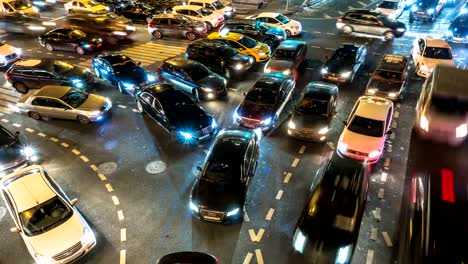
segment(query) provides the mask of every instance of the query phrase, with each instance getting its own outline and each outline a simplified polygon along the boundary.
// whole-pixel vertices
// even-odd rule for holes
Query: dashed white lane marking
[[[79,155],[80,153],[81,152],[75,149],[74,148],[71,152],[75,154],[75,155]]]
[[[371,264],[373,263],[374,251],[372,250],[368,250],[366,260],[366,264]]]
[[[377,207],[373,212],[375,220],[378,222],[382,221],[381,220],[381,208],[379,208]]]
[[[306,148],[306,146],[304,145],[302,145],[299,151],[299,154],[303,154],[305,152]]]
[[[124,219],[124,215],[122,210],[118,210],[117,212],[119,221],[123,221]]]
[[[384,195],[384,189],[382,188],[380,188],[378,193],[378,197],[379,199],[383,199]]]
[[[275,211],[275,210],[274,208],[270,208],[265,218],[267,221],[270,221],[272,218]]]
[[[112,195],[112,200],[114,204],[115,206],[116,204],[116,206],[120,204],[118,197],[114,195],[113,197]]]
[[[327,18],[332,18],[330,15],[326,14],[324,14],[324,17]]]
[[[125,109],[128,107],[124,105],[118,105],[118,107]]]
[[[293,167],[293,168],[297,167],[298,164],[300,160],[301,159],[295,158],[292,164],[291,163],[291,167]]]
[[[86,163],[90,161],[89,160],[85,155],[81,155],[80,158],[82,161]]]
[[[260,228],[260,229],[256,235],[255,232],[253,229],[249,229],[248,231],[251,241],[254,242],[258,243],[260,242],[263,235],[265,231],[263,228]]]
[[[352,9],[356,9],[352,6],[347,6],[348,10]]]
[[[311,48],[315,48],[320,49],[320,47],[318,46],[310,46]]]
[[[98,175],[101,180],[102,181],[106,181],[107,178],[106,178],[104,174],[98,174]]]
[[[20,127],[23,125],[16,123],[11,124],[16,127]]]
[[[387,176],[388,174],[386,172],[382,172],[381,177],[381,181],[385,183],[386,182]]]
[[[31,128],[26,128],[25,130],[28,132],[33,133],[35,130]]]
[[[98,171],[98,169],[96,165],[95,164],[91,164],[93,165],[90,165],[90,167],[93,171],[97,172],[95,171]]]
[[[120,231],[122,232],[120,232],[121,234],[121,242],[125,242],[127,238],[126,237],[126,228],[122,228]]]
[[[275,198],[276,200],[280,200],[281,199],[283,194],[283,190],[279,190]]]
[[[263,257],[260,249],[256,249],[255,252],[255,253],[257,260],[257,264],[264,264]]]
[[[133,112],[137,113],[140,112],[136,109],[132,109]]]
[[[125,264],[126,262],[126,250],[121,250],[120,253],[120,260],[119,264]]]
[[[391,240],[387,232],[382,232],[383,237],[387,246],[390,247],[394,246],[393,245]]]
[[[7,123],[10,121],[6,119],[1,119],[2,122]]]
[[[58,142],[60,140],[56,139],[58,138],[53,137],[49,138],[49,139],[54,142]]]
[[[398,125],[398,123],[397,122],[393,122],[392,124],[392,128],[396,129]]]
[[[401,107],[401,104],[399,103],[397,103],[396,107],[399,108]]]
[[[243,264],[250,264],[251,260],[252,260],[253,254],[249,252],[248,252],[243,262]]]
[[[378,231],[377,233],[377,228],[372,227],[371,230],[370,239],[374,241],[378,238],[377,237]]]
[[[250,219],[246,211],[244,214],[244,222],[250,222]]]
[[[105,186],[108,192],[112,192],[113,190],[113,189],[110,183],[107,183]]]
[[[40,132],[39,131],[38,136],[43,137],[45,137],[48,136],[44,133]]]
[[[42,53],[42,51],[35,51],[38,53]]]
[[[395,119],[398,119],[399,117],[399,111],[395,111],[394,116]]]
[[[285,177],[283,182],[285,183],[289,183],[290,179],[292,175],[293,174],[288,172]]]
[[[388,158],[385,158],[384,165],[386,167],[388,167],[390,164],[390,158],[386,157]]]
[[[64,55],[62,54],[57,54],[58,57],[64,57]],[[48,52],[47,54],[49,54]]]
[[[70,145],[64,142],[62,142],[61,145],[62,146],[66,148],[70,147],[68,146]]]

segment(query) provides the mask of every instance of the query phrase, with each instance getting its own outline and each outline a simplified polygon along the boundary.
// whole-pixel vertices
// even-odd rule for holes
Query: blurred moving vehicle
[[[119,52],[115,52],[111,53],[105,53],[97,55],[92,59],[91,64],[97,78],[103,78],[112,84],[117,86],[120,92],[124,94],[134,94],[135,90],[148,83],[156,82],[156,76],[144,69],[141,65],[125,55]]]
[[[17,103],[18,108],[20,113],[26,114],[35,120],[39,120],[43,117],[63,119],[76,120],[82,124],[86,124],[103,120],[110,112],[112,105],[110,100],[99,95],[91,94],[65,86],[45,86],[38,90],[32,91],[27,94],[22,96]]]
[[[0,13],[6,13],[10,14],[15,13],[25,14],[25,15],[34,17],[38,17],[40,16],[38,8],[33,6],[26,0],[0,0]]]
[[[19,48],[14,47],[8,44],[5,40],[1,40],[0,43],[0,67],[5,67],[21,59],[22,59],[22,50]]]
[[[83,14],[77,14],[69,15],[65,18],[66,22],[65,26],[80,30],[86,33],[100,36],[106,44],[117,44],[121,40],[125,40],[136,31],[136,27],[132,24],[131,20],[127,19],[122,16],[116,15],[115,13],[109,12],[110,13],[91,14],[93,13]]]
[[[463,14],[465,15],[460,15],[453,20],[450,25],[445,35],[446,39],[451,42],[466,43],[464,44],[468,43],[468,14]]]
[[[406,86],[406,82],[409,69],[410,66],[406,57],[402,55],[389,54],[385,54],[374,72],[369,74],[369,80],[367,84],[365,94],[368,95],[374,95],[392,100],[397,100],[402,98],[402,93]]]
[[[271,12],[263,12],[257,15],[247,17],[247,18],[266,23],[269,26],[277,27],[284,30],[288,36],[299,36],[302,32],[302,26],[300,22],[289,18],[279,13]]]
[[[341,134],[338,141],[337,148],[339,154],[353,159],[370,163],[376,163],[380,158],[383,152],[387,136],[391,134],[391,126],[393,115],[393,111],[394,107],[392,101],[376,96],[361,96],[355,104],[352,110]]]
[[[441,142],[446,142],[454,146],[461,145],[466,139],[468,132],[468,91],[465,86],[468,82],[468,71],[449,66],[439,64],[435,66],[434,70],[423,84],[419,98],[416,107],[416,117],[414,125],[414,129],[420,137]]]
[[[64,7],[69,14],[78,13],[97,13],[109,11],[109,9],[104,5],[100,4],[97,2],[93,0],[73,0],[64,4]]]
[[[238,50],[233,48],[226,43],[216,40],[204,39],[200,39],[190,43],[188,46],[184,56],[189,59],[197,61],[203,64],[211,70],[226,77],[227,79],[234,78],[238,78],[248,71],[252,66],[254,62],[254,59],[238,52]]]
[[[187,251],[185,252],[178,252],[169,254],[162,257],[158,260],[156,264],[178,264],[182,263],[189,264],[220,264],[215,256],[205,253],[199,252]]]
[[[121,5],[119,6],[123,6],[128,4],[132,1],[128,0],[95,0],[99,3],[106,6],[108,9],[109,10],[114,10],[115,7]]]
[[[179,5],[172,8],[174,14],[184,15],[188,17],[193,20],[205,23],[208,31],[210,31],[214,28],[218,27],[224,23],[224,18],[222,14],[216,13],[208,9],[199,6],[193,5]]]
[[[438,169],[428,168],[423,171],[415,171],[411,173],[411,183],[409,191],[404,197],[400,224],[402,228],[400,239],[398,262],[419,264],[428,263],[465,263],[468,259],[467,244],[465,239],[468,235],[468,199],[467,182],[466,172],[454,170],[442,167]]]
[[[0,125],[0,179],[5,176],[17,170],[25,167],[30,165],[38,160],[39,158],[36,152],[36,149],[20,138],[20,132],[12,133],[4,127]]]
[[[42,11],[54,9],[54,7],[56,7],[57,0],[33,0],[32,3],[33,7],[35,7],[39,10]]]
[[[145,24],[150,22],[153,16],[162,12],[156,9],[152,6],[148,4],[140,2],[134,3],[129,3],[125,5],[117,5],[114,9],[114,13],[121,15],[126,18],[131,20],[134,23],[141,23]]]
[[[269,46],[263,43],[257,41],[249,37],[245,36],[241,34],[228,32],[226,30],[221,32],[214,32],[208,35],[208,38],[212,40],[218,40],[223,42],[238,50],[241,53],[247,55],[252,58],[257,62],[261,62],[265,61],[269,59],[271,54],[271,50]]]
[[[450,66],[456,66],[453,57],[451,48],[448,43],[448,42],[442,39],[435,39],[428,37],[423,38],[416,38],[413,43],[413,48],[411,52],[412,59],[415,66],[415,73],[420,76],[427,77],[433,70],[436,64],[442,64]]]
[[[201,22],[195,21],[187,17],[182,15],[172,14],[160,14],[154,16],[147,26],[148,33],[156,39],[171,37],[180,38],[185,38],[192,41],[198,38],[202,38],[206,36],[207,32],[205,24]]]
[[[336,26],[339,31],[347,35],[354,33],[352,32],[376,36],[382,36],[386,40],[392,40],[396,37],[398,38],[403,36],[406,31],[406,27],[404,23],[391,18],[379,12],[365,9],[354,9],[347,12],[341,17],[337,18]]]
[[[354,80],[356,75],[363,66],[365,62],[367,53],[367,47],[363,45],[347,43],[343,43],[335,50],[330,58],[326,57],[326,61],[324,65],[321,70],[322,78],[326,80],[335,82],[344,83],[352,83]]]
[[[393,19],[396,19],[401,16],[402,13],[405,7],[405,1],[403,0],[385,0],[379,3],[375,11],[382,13],[387,16]]]
[[[44,21],[37,17],[33,17],[17,12],[15,13],[6,13],[0,14],[0,27],[3,31],[7,32],[23,34],[30,35],[36,35],[45,33],[47,31],[52,29],[56,27],[56,23],[51,21]]]
[[[96,246],[96,238],[89,225],[76,207],[77,198],[70,200],[57,184],[41,166],[35,165],[16,171],[0,180],[1,195],[15,225],[10,231],[20,234],[29,252],[36,263],[70,263],[82,257],[91,251]]]
[[[140,113],[146,113],[171,135],[171,140],[183,143],[193,143],[207,139],[215,135],[217,131],[217,125],[216,120],[201,107],[188,95],[181,91],[174,88],[171,84],[164,83],[148,85],[145,89],[137,90],[135,97],[137,109]]]
[[[5,74],[5,79],[20,93],[26,94],[30,89],[38,89],[47,85],[61,85],[72,86],[79,89],[87,89],[94,81],[94,77],[88,69],[77,65],[72,65],[62,61],[42,58],[43,59],[28,59],[17,62],[10,67]]]
[[[365,210],[370,174],[370,166],[347,159],[342,158],[335,154],[329,154],[328,158],[324,161],[315,176],[310,188],[310,192],[306,204],[296,225],[292,243],[293,250],[312,263],[325,263],[348,264],[352,262],[353,254],[356,248],[361,224]]]
[[[416,19],[416,21],[420,20],[424,22],[430,22],[434,21],[437,16],[441,14],[447,0],[417,0],[411,7],[409,17],[409,23],[413,23]]]
[[[282,42],[280,41],[286,40],[287,36],[284,30],[280,28],[269,26],[262,22],[254,20],[248,19],[231,19],[226,21],[224,25],[219,29],[219,32],[223,32],[227,31],[242,34],[270,46],[270,49],[273,50]]]
[[[86,52],[90,52],[99,50],[103,47],[102,39],[96,36],[89,34],[77,29],[69,28],[59,28],[50,31],[44,34],[39,36],[39,44],[44,47],[49,51],[60,50],[73,51],[81,55],[85,54]]]
[[[293,91],[295,87],[295,82],[292,77],[279,73],[268,73],[270,74],[265,74],[258,79],[250,90],[246,93],[244,93],[245,97],[238,107],[236,109],[233,116],[234,123],[247,128],[259,128],[264,131],[268,131],[275,127],[279,117],[285,109],[286,104],[288,103],[292,96]]]
[[[188,5],[192,5],[199,6],[203,7],[207,9],[223,15],[225,19],[231,18],[234,16],[234,12],[235,10],[231,6],[227,6],[223,4],[220,0],[188,0]]]
[[[265,66],[264,71],[265,73],[276,72],[280,72],[286,75],[290,75],[295,79],[297,79],[300,68],[302,66],[306,63],[307,49],[307,43],[303,41],[291,40],[286,40],[281,43],[276,49],[273,53],[270,59]]]
[[[166,81],[172,84],[176,88],[193,96],[194,100],[203,99],[212,99],[227,96],[227,80],[223,77],[213,72],[199,62],[193,60],[180,58],[169,58],[164,61],[157,70],[157,73],[161,81]]]
[[[257,136],[253,131],[235,130],[221,130],[213,142],[205,159],[203,168],[199,166],[196,167],[200,172],[191,191],[190,201],[189,206],[193,216],[205,221],[224,223],[235,223],[242,222],[246,209],[249,187],[256,170],[259,156],[259,140]]]
[[[333,84],[322,82],[311,82],[308,83],[298,100],[298,102],[288,122],[288,135],[299,139],[323,142],[327,139],[327,135],[330,129],[331,122],[336,113],[336,109],[338,98],[338,87]]]

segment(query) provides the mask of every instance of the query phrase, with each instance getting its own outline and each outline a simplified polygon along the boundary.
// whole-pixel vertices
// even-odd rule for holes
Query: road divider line
[[[301,159],[295,158],[292,164],[291,163],[291,167],[293,167],[293,168],[297,167],[298,164],[300,160]]]
[[[292,175],[293,174],[288,172],[285,177],[283,183],[287,183],[285,184],[289,183],[290,179]]]
[[[90,167],[93,171],[97,172],[98,170],[97,166],[95,164],[91,164],[93,165],[90,165]]]
[[[377,228],[372,227],[371,230],[370,239],[374,241],[376,241],[378,232],[377,233]]]
[[[23,125],[17,123],[13,123],[12,125],[19,128],[20,127]]]
[[[119,221],[123,221],[124,219],[124,215],[122,210],[118,210],[117,213]]]
[[[381,177],[381,181],[385,183],[386,182],[387,176],[388,174],[386,172],[382,172]]]
[[[388,156],[386,159],[385,157],[384,166],[387,167],[390,165],[390,159]]]
[[[280,200],[281,199],[283,194],[283,190],[279,190],[275,198],[276,200]]]
[[[125,264],[126,262],[126,250],[120,250],[120,260],[119,264]]]
[[[62,142],[61,145],[62,146],[66,148],[70,147],[68,146],[70,145],[64,142]]]
[[[380,188],[378,193],[378,197],[379,199],[383,199],[384,195],[384,189],[382,188]]]
[[[90,161],[89,160],[85,155],[81,155],[80,158],[82,161],[86,163]]]
[[[107,183],[105,186],[108,192],[112,192],[113,190],[113,189],[110,183]]]
[[[380,222],[381,220],[381,208],[377,207],[373,212],[374,217],[377,222]]]
[[[42,137],[46,137],[48,135],[44,134],[46,133],[40,132],[39,131],[38,136]]]
[[[79,155],[80,153],[81,152],[76,149],[72,149],[74,150],[70,151],[76,155]]]
[[[258,243],[260,242],[263,235],[265,231],[263,228],[260,228],[260,229],[256,235],[255,231],[253,229],[249,229],[248,231],[251,241],[254,242]]]
[[[33,133],[35,130],[31,128],[26,128],[25,130],[28,132]]]
[[[318,46],[310,46],[311,48],[315,48],[320,49],[320,47]],[[314,31],[314,33],[315,33],[315,32]]]
[[[7,123],[10,121],[6,119],[1,119],[2,122]]]
[[[128,107],[124,105],[116,105],[120,108],[126,109]]]
[[[113,195],[112,198],[114,205],[116,205],[116,206],[120,204],[119,200],[117,196]]]
[[[257,264],[264,264],[263,257],[260,249],[256,249],[255,252],[255,253],[257,260]]]
[[[252,260],[253,254],[249,252],[248,252],[244,259],[243,264],[250,264],[251,260]]]
[[[393,122],[392,124],[392,128],[396,129],[398,126],[397,122]]]
[[[121,242],[125,242],[127,238],[126,237],[126,228],[122,228],[120,231],[122,232],[120,232],[121,238]]]
[[[54,137],[50,137],[49,139],[54,142],[58,142],[59,140],[58,139]]]
[[[395,119],[398,119],[399,117],[399,111],[395,111],[394,116]]]
[[[392,241],[391,240],[387,232],[382,232],[383,237],[387,246],[389,247],[393,247]]]
[[[98,175],[101,180],[102,181],[106,181],[107,178],[106,178],[104,174],[98,174]]]
[[[303,154],[305,152],[306,148],[306,146],[304,145],[302,145],[299,151],[299,154]]]
[[[372,250],[368,250],[366,258],[366,264],[371,264],[373,263],[374,251]]]
[[[274,208],[270,208],[265,218],[265,220],[270,221],[272,218],[275,211],[275,210]]]

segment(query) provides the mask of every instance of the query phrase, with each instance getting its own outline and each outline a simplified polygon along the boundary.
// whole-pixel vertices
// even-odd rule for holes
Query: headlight
[[[192,134],[188,132],[179,131],[179,133],[184,139],[188,139],[186,140],[192,139]]]
[[[233,118],[235,122],[239,119],[239,115],[236,109],[233,114]]]
[[[189,206],[192,211],[194,211],[198,213],[199,210],[197,205],[196,205],[191,201],[190,200]]]
[[[17,55],[21,55],[22,53],[22,49],[21,48],[17,48],[16,47],[15,52]],[[43,28],[42,26],[41,28]]]
[[[255,60],[251,57],[249,57],[249,63],[251,63],[251,65],[254,61]]]
[[[227,217],[232,216],[238,214],[239,210],[239,208],[235,208],[237,209],[234,209],[230,211],[227,213]]]
[[[391,93],[388,93],[388,96],[392,98],[393,98],[397,97],[397,93],[393,92],[389,92]]]
[[[214,118],[212,119],[211,128],[214,129],[217,127],[217,124]]]
[[[405,32],[406,29],[404,28],[397,28],[396,31],[401,32]]]
[[[328,72],[327,68],[322,68],[321,70],[321,74],[327,74]]]
[[[131,83],[128,83],[124,82],[122,83],[125,89],[126,90],[130,90],[134,88],[135,84]]]
[[[369,88],[371,89],[367,89],[367,93],[373,95],[377,92],[377,89],[373,88]]]
[[[109,98],[105,98],[106,106],[107,104],[108,108],[111,108],[112,107],[112,103],[110,99]]]
[[[198,31],[202,31],[206,28],[202,27],[196,27],[195,29]]]
[[[110,8],[106,6],[105,9],[108,11],[110,11]]]
[[[422,115],[420,119],[420,123],[419,124],[421,129],[422,129],[427,132],[429,131],[429,122],[427,118],[425,117],[427,116]]]
[[[82,244],[86,245],[89,244],[93,243],[95,240],[95,236],[92,230],[87,227],[85,227],[83,232],[83,236],[81,240]]]
[[[36,150],[31,146],[26,146],[21,149],[21,151],[22,155],[27,159],[33,162],[37,161],[38,157],[36,155]]]
[[[56,26],[56,23],[52,21],[45,21],[41,23],[43,24],[41,25],[48,26]]]
[[[125,36],[128,34],[126,32],[120,31],[113,31],[112,34],[114,35],[121,36]]]
[[[324,127],[318,131],[318,134],[323,135],[327,133],[328,133],[329,129],[328,127]]]
[[[373,151],[368,154],[368,158],[373,159],[379,156],[380,155],[380,151],[376,150],[374,151]]]
[[[235,65],[234,68],[235,70],[239,70],[243,69],[244,66],[240,63],[239,63]]]
[[[34,31],[42,31],[46,30],[46,28],[42,26],[39,26],[31,25],[27,27],[29,30]]]
[[[90,46],[89,44],[85,44],[84,43],[83,48],[87,49],[91,47]]]
[[[39,255],[41,254],[36,253],[35,256],[35,260],[37,264],[50,264],[55,263],[54,259],[50,257]]]
[[[291,120],[288,124],[288,128],[293,130],[296,129],[296,124]]]
[[[153,82],[157,79],[156,78],[154,75],[150,74],[148,74],[147,77],[147,81],[149,82]]]
[[[427,12],[430,16],[431,15],[435,12],[435,9],[431,8],[432,9],[428,9]]]
[[[79,79],[73,79],[69,80],[72,82],[72,85],[78,88],[82,88],[84,85],[83,80]]]
[[[212,92],[213,90],[213,89],[201,86],[201,88],[200,86],[201,90],[205,91],[206,92]]]
[[[33,3],[32,1],[33,5],[40,6],[44,6],[47,4],[45,2],[33,1]]]
[[[338,149],[340,152],[345,153],[347,150],[347,144],[343,142],[338,142]]]
[[[46,0],[47,3],[52,3],[52,4],[56,3],[56,0]]]
[[[306,243],[306,236],[298,229],[297,229],[293,239],[293,244],[294,250],[299,251],[297,252],[303,253],[304,248]]]
[[[291,70],[289,69],[285,70],[282,72],[282,73],[286,75],[290,75],[291,74]]]
[[[126,30],[131,31],[135,31],[136,29],[136,27],[132,25],[126,25]]]
[[[336,259],[335,260],[335,264],[342,264],[349,263],[352,251],[350,245],[346,246],[339,248]]]
[[[267,67],[264,68],[264,73],[270,73],[271,72],[271,68]]]
[[[467,124],[463,124],[461,125],[456,128],[456,137],[458,138],[462,138],[466,137],[468,133],[468,129]]]
[[[272,118],[270,117],[268,118],[267,118],[261,121],[260,124],[265,125],[267,126],[271,124],[272,120]]]
[[[351,71],[347,71],[349,72],[344,72],[340,74],[340,78],[341,77],[346,79],[350,77],[352,73]]]
[[[6,59],[4,55],[0,55],[0,62],[2,62],[2,63],[6,61]]]
[[[32,9],[36,14],[37,12],[38,14],[39,10],[37,7],[33,6]]]
[[[284,37],[285,36],[279,35],[275,35],[275,36],[278,40],[282,40]]]
[[[422,71],[428,71],[428,69],[427,65],[423,64],[422,64],[420,68]]]
[[[468,8],[462,8],[460,12],[460,14],[463,14],[468,13]]]
[[[413,12],[416,12],[418,9],[419,8],[415,5],[414,4],[411,8],[412,13]]]
[[[259,54],[258,52],[259,56],[265,56],[267,54],[264,52],[259,52]]]

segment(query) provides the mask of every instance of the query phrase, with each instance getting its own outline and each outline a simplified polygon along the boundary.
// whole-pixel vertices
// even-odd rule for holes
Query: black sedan
[[[156,9],[150,5],[149,5],[145,3],[140,3],[138,2],[136,3],[124,5],[118,5],[114,8],[114,12],[117,14],[121,15],[131,20],[132,22],[137,23],[149,23],[154,15],[161,13],[161,12]]]
[[[468,14],[464,14],[459,16],[450,24],[450,25],[447,31],[446,36],[447,40],[453,42],[468,43]]]
[[[225,23],[218,31],[227,30],[231,32],[239,33],[245,35],[270,46],[273,51],[281,42],[281,41],[286,40],[287,36],[284,30],[280,28],[268,26],[263,22],[258,21],[250,19],[228,19]]]
[[[289,76],[278,73],[272,73],[263,75],[245,95],[244,99],[235,111],[233,118],[235,123],[247,128],[260,128],[264,131],[267,131],[271,129],[275,126],[277,120],[285,108],[286,105],[291,98],[295,85],[295,81]]]
[[[308,199],[296,226],[292,244],[293,250],[304,257],[304,263],[309,263],[310,260],[316,260],[312,263],[331,263],[346,264],[351,263],[352,257],[359,234],[360,226],[365,209],[370,169],[368,165],[341,158],[336,154],[329,153],[327,158],[318,171],[310,188],[310,194]]]
[[[162,257],[158,260],[156,264],[178,264],[182,263],[187,264],[219,264],[218,259],[214,256],[206,253],[190,251],[186,251],[182,252],[177,252],[166,255]]]
[[[211,147],[205,160],[204,168],[198,167],[200,174],[195,183],[191,193],[190,208],[194,216],[203,220],[212,222],[231,223],[242,222],[245,209],[249,184],[253,177],[257,166],[259,151],[258,137],[254,132],[239,130],[222,130],[218,135]]]
[[[303,64],[305,62],[307,54],[307,43],[303,41],[293,40],[286,40],[281,43],[273,53],[271,58],[268,62],[265,67],[265,73],[276,72],[280,72],[286,75],[292,76],[297,79],[299,69]]]
[[[367,48],[362,45],[345,43],[340,45],[334,52],[330,58],[326,57],[326,62],[321,70],[322,78],[329,81],[345,83],[346,82],[352,83],[354,79],[356,74],[361,68],[365,62],[366,57],[367,53]]]
[[[147,71],[138,63],[132,60],[132,59],[121,53],[116,52],[114,53],[107,53],[98,55],[93,58],[91,64],[94,70],[95,74],[98,78],[103,78],[112,84],[117,86],[120,92],[126,94],[134,94],[134,91],[144,84],[156,81],[156,77]]]
[[[103,44],[102,39],[98,37],[93,35],[87,34],[80,30],[69,28],[59,28],[50,31],[40,36],[39,37],[39,42],[41,46],[45,47],[48,51],[59,50],[74,51],[81,55],[85,54],[87,52],[93,51],[101,49]]]
[[[0,126],[0,179],[4,176],[12,172],[17,169],[28,166],[30,164],[37,161],[38,157],[34,148],[26,144],[19,139],[20,132],[12,133],[2,126]]]
[[[174,88],[171,84],[165,83],[149,85],[146,89],[137,90],[135,95],[137,110],[141,113],[146,113],[167,131],[171,134],[171,139],[178,142],[185,143],[192,143],[206,139],[216,134],[217,130],[217,124],[215,119],[207,113],[188,95]]]
[[[197,100],[201,98],[206,99],[212,99],[227,95],[227,80],[223,77],[213,72],[202,64],[193,60],[178,58],[171,58],[164,61],[164,63],[158,68],[157,72],[161,81],[166,81],[172,83],[177,88],[193,96]]]

